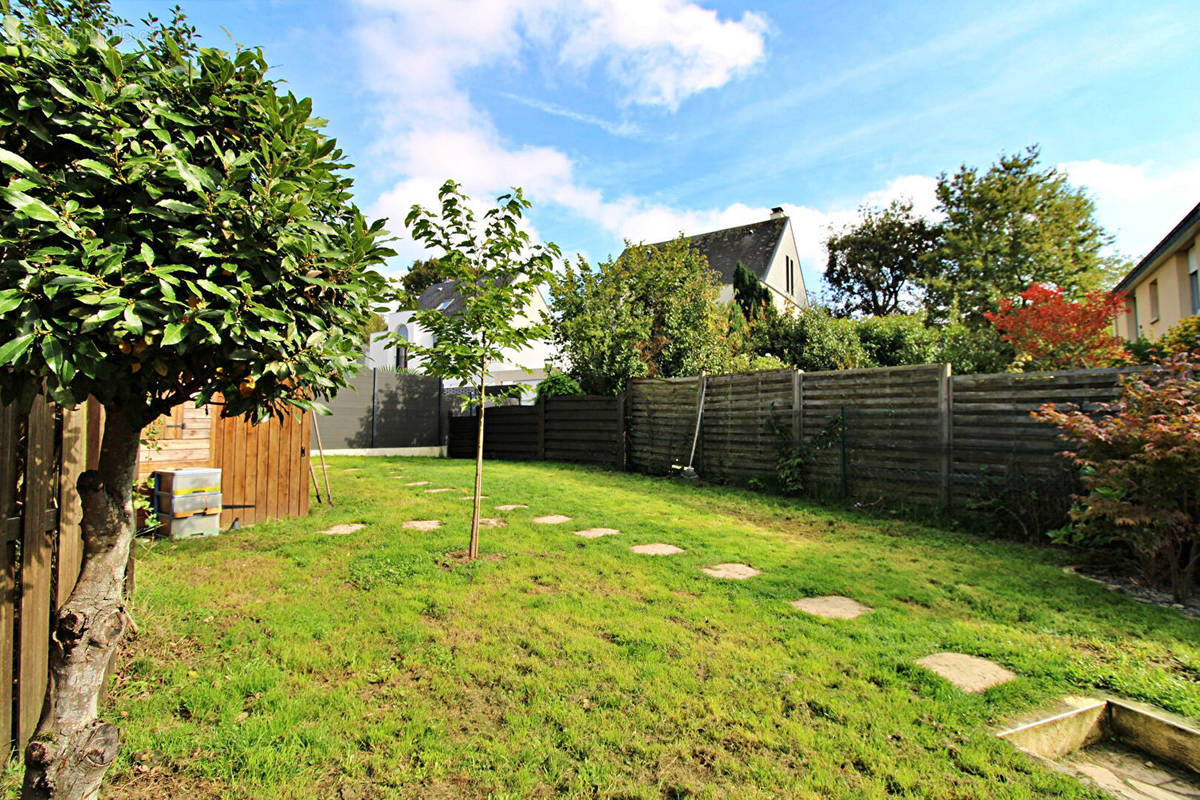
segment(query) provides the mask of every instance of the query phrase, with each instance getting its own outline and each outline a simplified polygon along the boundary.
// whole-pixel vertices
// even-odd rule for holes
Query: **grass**
[[[180,797],[203,798],[769,798],[1099,798],[1103,796],[1026,758],[991,735],[1006,718],[1067,694],[1103,690],[1200,718],[1200,641],[1196,622],[1167,609],[1143,605],[1062,572],[1066,555],[731,489],[558,465],[493,463],[485,468],[485,510],[502,503],[528,503],[530,509],[489,514],[509,520],[505,528],[482,531],[482,559],[466,566],[444,556],[467,547],[471,463],[431,459],[332,459],[336,509],[318,505],[307,519],[273,521],[210,540],[156,543],[139,550],[135,611],[140,632],[125,644],[106,716],[119,721],[128,739],[106,787],[106,798]],[[979,695],[966,695],[912,663],[944,649],[995,659],[1022,677]],[[823,594],[847,594],[877,609],[855,621],[824,621],[793,610],[787,601]],[[763,574],[745,582],[710,579],[699,568],[728,560],[749,563]],[[657,541],[687,550],[669,558],[634,555],[629,545]],[[433,534],[402,530],[402,521],[425,517],[447,522]],[[593,526],[618,527],[622,535],[584,541],[570,531]],[[366,530],[347,536],[324,536],[319,530],[341,522],[366,522]],[[530,518],[553,512],[574,517],[566,526],[534,526]],[[429,495],[406,480],[427,480],[464,491]]]

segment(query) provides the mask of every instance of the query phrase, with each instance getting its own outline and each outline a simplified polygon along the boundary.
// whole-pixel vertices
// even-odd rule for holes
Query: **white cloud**
[[[690,95],[725,84],[757,63],[764,55],[765,18],[748,12],[738,21],[720,19],[716,13],[682,0],[357,0],[362,16],[355,30],[368,85],[379,98],[380,130],[376,147],[381,168],[402,178],[373,205],[373,214],[402,220],[413,203],[430,204],[441,181],[453,175],[473,198],[488,198],[518,184],[537,201],[556,203],[624,237],[641,240],[675,212],[630,197],[610,198],[578,181],[571,158],[557,148],[512,146],[470,99],[465,74],[474,69],[516,63],[528,47],[543,50],[560,65],[580,71],[600,66],[620,90],[619,102],[673,107]],[[739,216],[737,209],[720,212],[691,212],[680,221],[688,230],[701,221],[721,221]],[[598,125],[604,121],[555,106],[544,110]],[[401,259],[421,254],[413,243],[400,242]],[[626,134],[629,128],[613,128],[611,133]]]
[[[1116,236],[1116,250],[1136,261],[1146,255],[1200,200],[1200,165],[1194,164],[1169,170],[1154,164],[1127,165],[1094,160],[1063,163],[1059,165],[1074,185],[1084,187],[1096,203],[1097,217],[1109,232]]]

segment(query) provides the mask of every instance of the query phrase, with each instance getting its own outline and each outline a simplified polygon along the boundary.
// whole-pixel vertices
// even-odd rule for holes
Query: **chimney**
[[[772,207],[770,218],[773,219],[780,219],[786,216],[782,207]]]

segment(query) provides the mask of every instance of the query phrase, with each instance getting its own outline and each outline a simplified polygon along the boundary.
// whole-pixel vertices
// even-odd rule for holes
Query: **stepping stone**
[[[761,574],[760,570],[755,569],[746,564],[736,563],[723,563],[701,569],[704,573],[717,578],[744,580]]]
[[[792,607],[812,615],[830,619],[853,619],[873,610],[873,609],[850,598],[841,596],[823,596],[803,599],[791,602]]]
[[[682,549],[672,545],[663,543],[651,543],[649,544],[637,545],[630,547],[631,551],[638,554],[655,555],[668,555],[686,552]]]
[[[571,520],[571,517],[559,514],[554,514],[533,518],[532,522],[539,524],[559,524],[567,522]]]
[[[465,500],[474,500],[473,495],[469,494],[459,498]],[[489,497],[486,495],[480,495],[480,499],[486,499]]]
[[[510,511],[520,509],[527,509],[529,506],[525,504],[506,504],[494,506],[497,511]]]
[[[505,527],[507,523],[505,520],[497,518],[480,518],[479,523],[480,528],[494,529],[495,528]]]
[[[338,524],[320,532],[327,535],[346,535],[354,533],[365,528],[366,524],[356,523],[347,523],[345,524]]]
[[[412,481],[414,482],[409,482],[404,485],[412,487],[419,486],[423,486],[428,485],[432,482],[428,481]]]
[[[575,531],[575,535],[585,538],[591,539],[608,536],[621,534],[619,530],[608,528],[599,527],[579,531]]]
[[[925,668],[950,682],[965,692],[977,693],[1012,680],[1017,677],[1014,673],[989,660],[958,653],[942,652],[917,660],[916,664]]]
[[[442,524],[440,520],[413,520],[404,522],[402,526],[404,529],[424,531],[431,531],[440,528]]]
[[[429,489],[425,489],[423,493],[441,493],[454,491],[454,488],[433,488]]]
[[[360,468],[346,468],[342,470],[344,471],[342,472],[355,472],[360,471]]]

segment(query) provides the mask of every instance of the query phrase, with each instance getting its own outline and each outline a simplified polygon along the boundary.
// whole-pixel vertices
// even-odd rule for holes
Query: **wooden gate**
[[[222,528],[229,528],[236,519],[240,527],[273,517],[293,517],[307,515],[309,502],[309,444],[312,433],[312,415],[287,411],[282,419],[254,425],[241,418],[220,418],[220,405],[213,404],[212,411],[210,466],[222,469]]]

